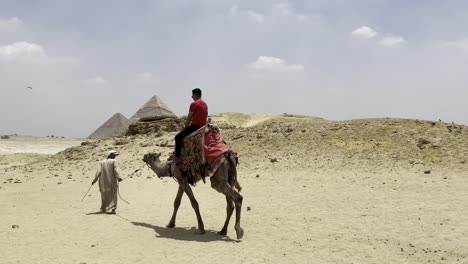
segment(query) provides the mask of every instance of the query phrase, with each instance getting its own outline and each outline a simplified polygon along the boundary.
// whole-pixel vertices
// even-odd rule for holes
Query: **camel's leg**
[[[166,227],[171,228],[175,227],[176,218],[177,212],[181,203],[181,201],[184,191],[184,189],[179,185],[178,191],[176,197],[174,201],[174,207],[172,216],[169,222],[166,226]]]
[[[244,232],[242,228],[240,226],[241,213],[243,197],[234,189],[226,183],[225,183],[223,187],[222,192],[223,193],[228,197],[233,200],[235,205],[236,211],[236,219],[235,228],[237,236],[237,239],[241,239],[243,236]]]
[[[237,180],[234,182],[234,187],[236,188],[238,192],[241,192],[242,188]]]
[[[233,200],[227,196],[226,195],[226,200],[227,204],[226,211],[227,214],[225,223],[221,231],[218,232],[219,235],[227,235],[227,231],[230,219],[234,210],[235,206]]]
[[[182,182],[184,183],[180,183],[180,187],[181,185],[183,189],[189,198],[192,206],[196,214],[198,223],[198,228],[200,233],[204,234],[205,232],[204,226],[199,209],[199,206],[197,201],[194,196],[193,192],[191,188],[187,182]]]
[[[244,230],[240,227],[241,211],[243,198],[240,193],[233,187],[237,185],[234,183],[232,187],[228,182],[228,177],[230,165],[226,160],[224,163],[213,176],[211,179],[212,181],[211,183],[213,188],[224,194],[230,201],[234,202],[236,210],[236,218],[235,229],[237,234],[237,238],[240,239],[243,237]],[[228,212],[228,217],[224,227],[223,228],[220,233],[222,234],[223,230],[228,227],[227,226],[230,216]]]

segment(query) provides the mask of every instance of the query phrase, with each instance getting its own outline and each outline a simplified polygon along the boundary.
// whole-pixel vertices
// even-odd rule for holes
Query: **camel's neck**
[[[170,177],[169,168],[169,166],[164,162],[159,162],[155,161],[157,162],[149,163],[148,164],[153,171],[159,176],[157,177]]]

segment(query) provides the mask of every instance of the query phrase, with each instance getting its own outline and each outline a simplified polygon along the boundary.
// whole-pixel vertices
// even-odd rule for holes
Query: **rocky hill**
[[[397,167],[408,169],[417,168],[429,170],[433,167],[445,167],[451,169],[467,169],[468,153],[468,128],[465,126],[417,120],[393,119],[368,119],[338,122],[328,121],[316,118],[296,116],[273,117],[252,127],[243,127],[226,131],[226,136],[241,153],[249,153],[249,159],[258,161],[268,159],[276,160],[288,166],[294,166],[314,168],[347,169],[347,168],[358,169],[366,168],[376,170]]]
[[[386,170],[392,170],[428,173],[435,169],[441,169],[453,171],[468,171],[468,128],[464,126],[430,121],[399,119],[368,119],[337,122],[312,117],[284,115],[280,116],[270,115],[252,115],[233,113],[225,113],[211,116],[213,122],[221,126],[224,138],[239,155],[242,166],[255,170],[262,170],[265,166],[296,170],[310,170],[314,171],[329,170],[368,172]],[[57,154],[28,165],[20,170],[34,170],[39,174],[45,173],[53,175],[67,170],[68,166],[79,166],[83,168],[83,174],[92,174],[98,160],[102,159],[108,149],[118,149],[122,154],[119,158],[124,170],[133,171],[145,164],[140,160],[144,154],[150,152],[161,152],[167,155],[174,149],[173,137],[182,127],[183,119],[169,117],[135,123],[129,129],[126,136],[100,140],[85,141],[79,146],[67,149]]]

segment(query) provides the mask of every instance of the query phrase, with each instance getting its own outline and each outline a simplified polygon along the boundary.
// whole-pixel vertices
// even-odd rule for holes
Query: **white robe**
[[[120,178],[119,171],[116,160],[114,159],[106,159],[101,161],[98,167],[96,174],[95,180],[99,179],[99,187],[101,194],[101,211],[108,213],[113,212],[117,209],[118,191],[118,178]]]

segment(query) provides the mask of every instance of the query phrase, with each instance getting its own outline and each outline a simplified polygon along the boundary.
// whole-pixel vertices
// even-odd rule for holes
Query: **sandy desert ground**
[[[202,235],[197,233],[195,215],[185,195],[178,215],[176,228],[165,228],[170,218],[178,184],[169,178],[160,179],[141,162],[144,153],[161,151],[165,158],[172,150],[174,133],[159,135],[140,135],[103,140],[81,141],[64,139],[60,144],[50,139],[6,139],[0,141],[0,150],[15,148],[33,150],[15,154],[0,153],[0,263],[287,263],[468,263],[468,127],[428,121],[395,119],[371,119],[336,122],[310,117],[294,116],[252,115],[225,113],[212,116],[215,122],[231,128],[223,130],[224,137],[239,154],[240,161],[238,173],[244,199],[241,224],[245,231],[244,239],[236,240],[232,221],[226,237],[217,235],[225,220],[225,197],[201,182],[193,189],[198,200],[207,233]],[[121,183],[120,194],[130,205],[119,199],[117,215],[96,214],[101,203],[98,188],[94,185],[84,200],[80,201],[90,186],[98,161],[104,158],[104,153],[111,148],[123,153],[117,158],[123,177],[130,176]]]

